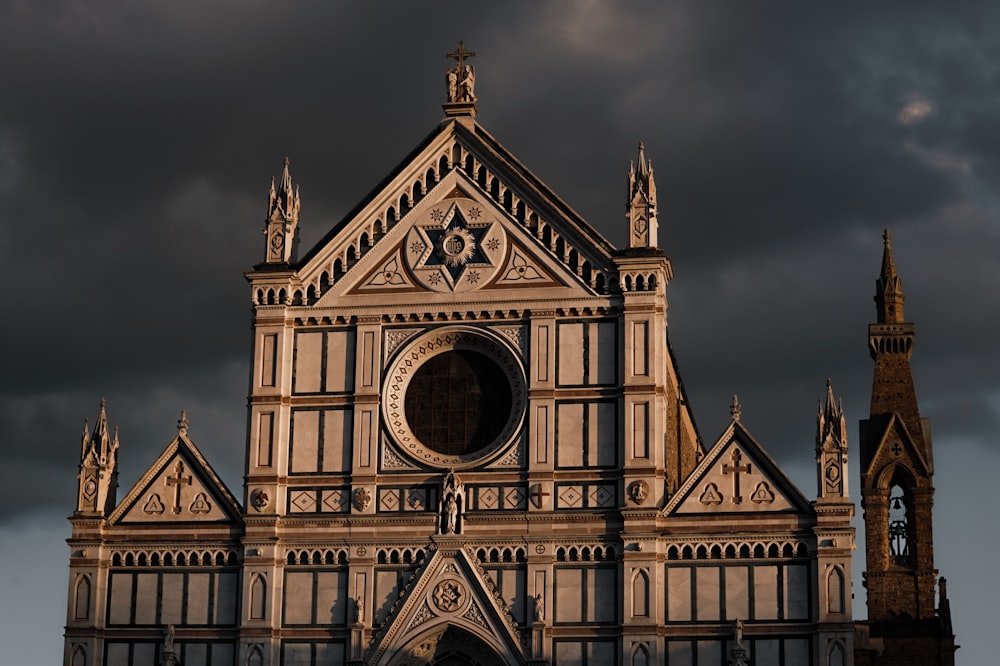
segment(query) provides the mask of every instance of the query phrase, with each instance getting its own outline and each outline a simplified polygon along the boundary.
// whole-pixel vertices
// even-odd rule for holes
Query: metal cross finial
[[[466,51],[464,48],[464,41],[459,41],[457,49],[447,54],[446,57],[455,59],[460,71],[463,67],[465,57],[473,57],[477,54],[473,51]]]

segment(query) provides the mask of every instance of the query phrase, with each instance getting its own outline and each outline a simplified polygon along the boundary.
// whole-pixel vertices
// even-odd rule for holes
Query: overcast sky
[[[104,396],[121,434],[121,497],[173,437],[179,410],[187,409],[191,436],[238,497],[243,470],[250,319],[249,289],[241,275],[264,257],[263,224],[268,184],[287,154],[302,195],[302,249],[317,241],[441,120],[447,52],[461,39],[476,53],[479,122],[617,246],[623,242],[627,167],[641,139],[654,166],[660,209],[660,241],[674,264],[675,278],[668,288],[670,333],[702,436],[709,445],[726,425],[731,394],[740,394],[744,423],[808,496],[815,496],[814,415],[829,376],[851,422],[852,497],[858,497],[857,420],[866,417],[872,369],[866,346],[884,227],[890,227],[909,320],[918,326],[913,365],[922,415],[932,418],[936,467],[936,563],[949,582],[961,664],[990,663],[993,608],[1000,587],[991,556],[1000,549],[991,503],[1000,416],[1000,306],[1000,6],[995,2],[836,3],[539,1],[521,2],[124,2],[0,0],[0,270],[4,296],[0,417],[5,427],[0,482],[0,640],[11,663],[57,663],[61,658],[68,560],[66,516],[74,509],[80,433]]]

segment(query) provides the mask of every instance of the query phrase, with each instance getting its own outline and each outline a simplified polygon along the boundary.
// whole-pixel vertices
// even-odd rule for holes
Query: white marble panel
[[[317,472],[318,458],[319,420],[320,412],[313,410],[295,410],[292,415],[292,448],[290,456],[290,472]]]
[[[696,568],[697,621],[714,621],[720,619],[720,573],[718,567],[700,567]]]
[[[617,322],[600,322],[591,325],[590,338],[590,355],[591,383],[607,385],[617,383],[617,363],[619,350],[616,342]]]
[[[294,378],[294,392],[301,393],[318,392],[320,389],[323,335],[320,331],[311,333],[300,333],[296,335],[295,365]]]
[[[211,645],[212,664],[229,664],[234,662],[234,646],[230,644],[225,644],[215,643]]]
[[[323,456],[322,471],[329,472],[344,472],[349,471],[351,467],[352,453],[351,449],[353,438],[352,426],[353,418],[353,412],[346,409],[337,409],[324,412]]]
[[[557,383],[563,385],[582,385],[584,381],[584,350],[583,341],[584,325],[580,323],[558,324]]]
[[[153,573],[141,573],[136,575],[136,597],[135,624],[156,624],[156,614],[158,575]]]
[[[332,331],[327,333],[326,376],[325,392],[344,392],[353,390],[354,386],[356,352],[354,343],[355,335],[353,331]]]
[[[678,640],[676,641],[668,641],[667,646],[667,664],[670,666],[693,666],[694,659],[691,641],[685,640]]]
[[[261,338],[261,353],[260,386],[275,386],[277,334],[264,334]]]
[[[375,619],[376,623],[381,623],[392,604],[395,600],[397,596],[397,584],[398,578],[395,571],[376,571],[375,575],[374,602],[374,607],[376,610]]]
[[[347,572],[333,571],[317,572],[316,599],[317,608],[315,622],[321,625],[346,626],[347,621]]]
[[[809,664],[809,659],[810,647],[808,639],[787,639],[784,641],[785,665],[804,664]]]
[[[722,642],[718,641],[697,641],[696,647],[699,666],[703,664],[722,664],[727,663],[722,652]]]
[[[777,576],[778,570],[777,566],[758,566],[753,568],[753,577],[755,601],[754,606],[754,617],[758,620],[770,620],[777,619],[778,601]]]
[[[208,644],[188,643],[187,642],[179,646],[183,648],[183,666],[205,666],[209,663],[207,659],[208,653]]]
[[[237,574],[227,572],[217,574],[214,605],[215,611],[215,624],[224,625],[233,625],[236,620],[236,602],[238,595],[238,581]]]
[[[135,643],[133,646],[133,657],[131,664],[137,665],[152,664],[157,663],[157,659],[158,645],[151,643]]]
[[[131,620],[131,606],[133,575],[129,573],[116,573],[110,575],[110,595],[109,604],[110,608],[109,619],[109,624],[128,624]]]
[[[589,403],[588,462],[590,466],[614,466],[616,462],[617,425],[616,421],[617,407],[616,403],[607,402]]]
[[[162,578],[161,609],[160,624],[182,624],[182,609],[184,585],[184,574],[176,573],[163,573]]]
[[[691,621],[691,569],[687,567],[669,567],[667,571],[666,581],[667,589],[667,609],[669,621]]]
[[[584,584],[583,571],[577,568],[560,568],[555,571],[554,585],[555,589],[555,622],[559,623],[583,621],[583,601],[582,596]]]
[[[617,587],[618,579],[618,572],[616,568],[601,567],[588,571],[594,578],[588,590],[588,620],[596,622],[614,622],[617,618],[618,601],[620,594]]]
[[[284,666],[312,666],[312,647],[310,644],[298,643],[282,643],[282,659],[281,664]]]
[[[643,321],[641,322],[633,322],[632,329],[632,343],[633,341],[632,356],[633,363],[632,372],[633,376],[644,376],[648,374],[648,360],[649,356],[648,343],[648,322]]]
[[[583,421],[584,405],[579,403],[562,403],[558,405],[556,445],[557,453],[557,467],[579,467],[583,465],[583,433],[582,429]]]
[[[341,664],[346,663],[345,646],[341,643],[320,643],[316,645],[316,664]]]
[[[808,619],[809,609],[809,575],[807,565],[787,565],[785,569],[784,583],[785,601],[785,619],[794,620]]]
[[[749,618],[748,569],[744,566],[730,566],[725,568],[726,604],[726,620],[733,620],[737,618],[745,620]]]
[[[284,609],[283,624],[287,625],[306,624],[312,624],[313,590],[313,572],[290,572],[286,571],[284,586]]]
[[[208,624],[208,614],[209,586],[210,574],[204,573],[193,573],[188,576],[187,617],[187,623],[196,625],[203,624]]]
[[[107,646],[107,652],[108,664],[118,664],[125,665],[129,664],[129,643],[109,643]]]
[[[754,666],[780,666],[779,640],[754,640],[755,657]],[[790,665],[799,663],[808,664],[808,660],[801,662],[786,662]]]

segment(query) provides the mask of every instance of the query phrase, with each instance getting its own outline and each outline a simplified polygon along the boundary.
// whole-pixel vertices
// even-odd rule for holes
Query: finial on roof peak
[[[464,61],[468,58],[475,57],[476,53],[465,49],[463,41],[459,41],[457,49],[446,54],[447,58],[454,59],[456,63],[454,68],[449,68],[446,73],[447,99],[443,107],[447,117],[461,117],[474,118],[476,113],[475,76],[475,68]]]
[[[188,420],[186,416],[186,411],[182,410],[180,414],[180,418],[177,423],[177,427],[179,434],[183,436],[187,436],[189,424]]]
[[[730,406],[730,415],[733,421],[738,422],[741,417],[741,406],[737,395],[734,393]]]

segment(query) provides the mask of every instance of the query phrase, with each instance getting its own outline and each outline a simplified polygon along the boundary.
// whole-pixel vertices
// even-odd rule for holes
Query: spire
[[[739,402],[738,396],[734,393],[729,409],[731,418],[733,422],[738,422],[741,417],[741,406]]]
[[[299,189],[293,183],[289,167],[290,161],[286,155],[277,189],[272,176],[268,198],[268,209],[264,232],[266,236],[266,264],[275,264],[284,265],[295,261],[297,257],[297,248],[299,237],[298,224],[300,205]]]
[[[826,399],[820,402],[817,418],[816,441],[815,440],[818,481],[817,495],[819,500],[845,500],[848,496],[847,480],[848,470],[848,459],[847,452],[848,446],[846,422],[842,402],[835,399],[831,379],[826,380]]]
[[[464,61],[468,58],[475,57],[476,53],[465,49],[464,42],[459,41],[457,49],[446,54],[447,58],[455,60],[455,67],[446,70],[446,102],[442,107],[447,117],[460,117],[471,123],[476,114],[475,76],[475,68]]]
[[[630,162],[628,176],[628,200],[626,206],[626,217],[629,221],[628,248],[649,247],[657,247],[657,222],[656,191],[652,163],[646,158],[644,145],[641,141],[638,145],[638,157],[635,163]]]
[[[88,433],[89,423],[86,419],[82,440],[78,479],[79,479],[79,490],[77,512],[106,515],[114,506],[117,486],[117,453],[119,446],[117,427],[112,435],[109,429],[106,408],[106,400],[102,399],[99,408],[99,414],[92,432]]]
[[[904,321],[904,313],[903,309],[904,297],[901,282],[897,274],[893,258],[891,246],[891,236],[889,230],[885,229],[883,234],[884,246],[882,264],[880,276],[876,281],[876,291],[875,300],[877,307],[877,323],[900,323]]]

